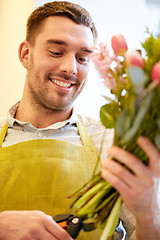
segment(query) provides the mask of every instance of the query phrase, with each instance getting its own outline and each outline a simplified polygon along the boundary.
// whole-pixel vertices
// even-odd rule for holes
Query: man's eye
[[[83,64],[87,64],[88,62],[88,57],[78,57],[78,61]]]
[[[57,57],[62,56],[62,52],[56,51],[49,51],[49,54],[52,56]]]

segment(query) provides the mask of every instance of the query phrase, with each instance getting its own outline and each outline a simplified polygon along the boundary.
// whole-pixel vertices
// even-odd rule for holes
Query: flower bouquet
[[[100,118],[103,125],[107,128],[114,128],[114,144],[132,153],[140,159],[143,163],[147,165],[149,160],[147,156],[137,144],[136,141],[137,137],[141,135],[150,139],[157,147],[160,151],[160,113],[159,109],[160,105],[160,37],[156,38],[148,32],[149,37],[142,43],[142,50],[145,52],[138,50],[131,52],[128,51],[128,47],[124,37],[121,35],[113,36],[111,41],[112,51],[111,55],[105,44],[101,43],[97,46],[94,47],[94,52],[91,57],[94,64],[103,79],[105,84],[111,90],[111,97],[104,96],[106,100],[106,104],[100,108]],[[100,173],[93,175],[93,178],[80,189],[74,196],[76,195],[76,199],[72,205],[78,215],[86,215],[90,218],[94,219],[98,227],[104,230],[101,237],[101,240],[105,240],[112,236],[118,222],[122,204],[122,199],[118,192],[106,181],[102,178]]]

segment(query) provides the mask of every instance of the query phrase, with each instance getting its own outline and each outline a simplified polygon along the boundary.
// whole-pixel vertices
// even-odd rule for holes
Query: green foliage
[[[120,114],[115,126],[116,132],[119,137],[123,137],[123,136],[127,131],[129,128],[131,124],[131,115],[130,117],[128,109],[124,109]]]
[[[150,36],[146,39],[144,43],[142,43],[142,47],[143,47],[146,53],[146,59],[144,69],[148,74],[150,77],[151,71],[152,69],[154,64],[159,61],[160,61],[160,37],[156,38],[152,35],[154,34],[150,34]]]
[[[116,120],[118,116],[119,110],[118,104],[116,102],[112,102],[114,103],[107,104],[101,107],[100,112],[100,118],[103,125],[107,128],[114,128],[115,126],[115,120]]]

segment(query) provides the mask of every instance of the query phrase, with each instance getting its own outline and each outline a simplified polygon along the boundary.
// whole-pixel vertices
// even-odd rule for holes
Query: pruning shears
[[[81,230],[85,231],[86,232],[92,231],[92,230],[96,229],[96,221],[92,220],[93,219],[88,219],[87,216],[77,216],[70,214],[59,214],[61,215],[57,215],[54,217],[53,218],[58,224],[59,225],[69,233],[73,239],[76,239],[78,236]]]

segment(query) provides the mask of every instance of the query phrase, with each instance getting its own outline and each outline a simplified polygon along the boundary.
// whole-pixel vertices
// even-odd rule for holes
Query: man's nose
[[[62,62],[60,66],[60,71],[64,72],[70,75],[74,75],[77,74],[77,64],[76,60],[75,55],[69,54],[71,55],[68,55],[64,57],[63,56]]]

